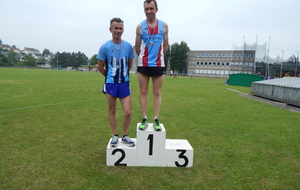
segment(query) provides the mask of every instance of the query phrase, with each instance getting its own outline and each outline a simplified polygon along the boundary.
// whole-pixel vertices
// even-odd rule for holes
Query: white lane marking
[[[238,91],[233,89],[227,88],[227,89],[232,91],[237,92],[244,95],[249,95],[249,94]]]
[[[39,107],[52,106],[66,104],[76,103],[90,101],[101,100],[99,99],[91,99],[87,100],[77,101],[66,102],[62,102],[51,104],[46,104],[38,105],[23,107],[8,109],[4,110],[0,110],[0,112],[13,111],[27,109],[35,108]]]
[[[18,98],[24,96],[25,96],[33,91],[34,90],[30,88],[26,88],[28,89],[28,91],[22,94],[14,96],[13,97],[0,99],[0,101],[9,100],[16,98]]]

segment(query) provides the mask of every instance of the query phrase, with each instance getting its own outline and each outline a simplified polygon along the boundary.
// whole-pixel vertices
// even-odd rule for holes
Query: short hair
[[[147,3],[151,3],[153,1],[155,4],[156,10],[158,7],[156,0],[145,0],[144,3],[144,4]]]
[[[119,18],[112,18],[110,21],[110,27],[112,27],[113,22],[122,23],[123,25],[123,20],[122,20]]]

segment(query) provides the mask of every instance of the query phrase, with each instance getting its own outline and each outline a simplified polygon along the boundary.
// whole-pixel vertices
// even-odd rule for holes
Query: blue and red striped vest
[[[146,20],[142,22],[141,23],[141,41],[140,54],[138,60],[138,66],[143,67],[165,67],[164,60],[163,48],[164,36],[164,22],[160,20],[157,20],[157,24],[155,28],[154,29],[150,29],[147,24]]]

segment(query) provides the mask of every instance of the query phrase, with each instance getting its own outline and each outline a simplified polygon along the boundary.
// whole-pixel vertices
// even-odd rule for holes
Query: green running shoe
[[[161,131],[162,129],[162,128],[159,123],[159,120],[157,119],[156,118],[153,122],[153,126],[155,131]]]
[[[143,119],[142,122],[138,128],[140,130],[145,130],[147,128],[148,124],[148,120],[147,119]]]

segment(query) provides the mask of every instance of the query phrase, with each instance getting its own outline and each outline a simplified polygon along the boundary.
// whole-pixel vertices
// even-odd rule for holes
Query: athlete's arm
[[[98,59],[98,71],[104,76],[106,76],[105,61],[103,61]]]
[[[168,27],[167,23],[164,23],[164,31],[165,31],[164,35],[163,50],[164,55],[167,51],[169,46],[168,31]]]
[[[128,60],[128,67],[129,71],[130,71],[132,67],[132,63],[133,59],[129,59],[131,60]]]
[[[136,33],[135,46],[135,50],[138,56],[140,53],[141,39],[141,24],[139,24],[136,29]]]

